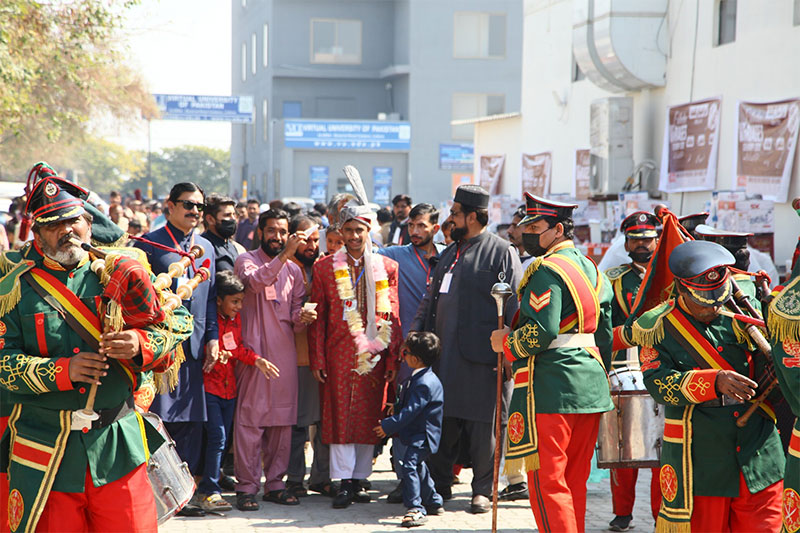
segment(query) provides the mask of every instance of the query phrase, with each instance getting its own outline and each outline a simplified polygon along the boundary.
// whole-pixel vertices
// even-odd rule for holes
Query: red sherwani
[[[321,409],[322,441],[326,444],[375,444],[379,441],[372,429],[380,422],[386,382],[384,376],[387,369],[395,370],[398,362],[398,353],[402,338],[399,316],[397,263],[391,259],[375,254],[371,260],[376,261],[382,260],[388,277],[391,308],[392,337],[388,349],[382,352],[380,361],[369,374],[359,375],[354,372],[357,356],[355,343],[344,318],[343,304],[338,295],[334,278],[332,255],[320,259],[313,267],[312,285],[310,302],[317,303],[318,319],[309,326],[309,350],[311,370],[325,370],[327,377],[326,382],[321,385]],[[362,308],[361,313],[363,321],[366,310]]]

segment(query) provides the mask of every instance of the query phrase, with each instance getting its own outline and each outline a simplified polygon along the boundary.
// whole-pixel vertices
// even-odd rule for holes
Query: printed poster
[[[384,206],[389,205],[391,196],[392,174],[392,167],[373,167],[373,201],[379,205]]]
[[[549,151],[537,154],[522,154],[522,170],[521,174],[522,190],[523,197],[525,192],[542,197],[549,195],[552,169],[552,155]]]
[[[590,149],[577,149],[575,153],[573,188],[573,197],[577,200],[588,200],[590,196],[590,176],[591,160]]]
[[[763,103],[739,102],[738,111],[735,163],[736,170],[734,188],[744,189],[749,196],[760,194],[765,199],[783,203],[787,201],[798,137],[798,131],[800,124],[800,98],[796,98],[777,102]]]
[[[719,134],[721,99],[717,97],[681,105],[672,106],[667,109],[659,188],[663,192],[677,192],[713,190],[715,186],[719,143]]]
[[[491,195],[496,195],[501,189],[504,171],[505,155],[482,155],[480,158],[480,174],[479,185],[487,191]]]
[[[329,167],[325,166],[309,166],[309,182],[310,190],[309,197],[313,199],[314,201],[323,203],[327,202],[327,193],[329,178]]]

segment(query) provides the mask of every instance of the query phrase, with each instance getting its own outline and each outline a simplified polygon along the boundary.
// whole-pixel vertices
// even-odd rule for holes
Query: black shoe
[[[443,487],[435,486],[435,489],[438,494],[442,496],[443,500],[448,501],[446,500],[451,500],[453,496],[452,493],[452,488],[450,487]]]
[[[397,504],[403,502],[402,489],[402,481],[400,481],[396,487],[390,492],[387,498],[387,503]]]
[[[488,513],[491,509],[492,504],[490,499],[484,495],[477,494],[472,497],[470,508],[470,513],[477,514]]]
[[[520,482],[520,483],[509,485],[498,493],[498,499],[504,501],[527,500],[529,497],[528,487],[526,482]]]
[[[235,492],[235,485],[236,481],[233,477],[226,475],[220,478],[219,483],[220,488],[226,492]]]
[[[193,504],[187,504],[180,510],[176,514],[177,516],[192,517],[202,517],[206,516],[206,512],[200,507]]]
[[[630,530],[634,527],[631,523],[632,521],[632,515],[628,515],[626,516],[616,516],[609,524],[609,530],[612,531],[622,532]]]
[[[371,490],[372,486],[371,482],[367,479],[363,479],[361,480],[353,480],[364,490]]]
[[[354,497],[352,489],[352,484],[348,481],[343,480],[340,485],[340,487],[332,503],[333,508],[340,509],[345,508],[352,504]]]
[[[360,482],[361,480],[354,480],[356,479],[350,481],[353,488],[353,501],[357,503],[370,503],[371,499],[370,495],[366,491],[362,484]]]

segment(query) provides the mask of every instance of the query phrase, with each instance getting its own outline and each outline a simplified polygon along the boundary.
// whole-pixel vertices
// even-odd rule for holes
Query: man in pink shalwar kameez
[[[283,211],[269,210],[259,216],[257,233],[262,246],[237,257],[234,272],[245,284],[245,296],[241,313],[243,343],[279,368],[279,377],[268,380],[254,367],[236,365],[237,385],[239,391],[234,432],[234,455],[239,509],[254,510],[259,507],[254,498],[259,488],[262,466],[265,479],[264,500],[295,506],[299,501],[286,491],[282,479],[287,469],[290,455],[291,430],[297,419],[297,361],[294,332],[305,329],[304,321],[311,322],[317,313],[301,310],[305,292],[303,276],[299,267],[289,260],[303,241],[301,235],[288,236],[288,218]],[[224,349],[225,339],[220,339],[220,344]],[[243,498],[250,501],[242,503]]]

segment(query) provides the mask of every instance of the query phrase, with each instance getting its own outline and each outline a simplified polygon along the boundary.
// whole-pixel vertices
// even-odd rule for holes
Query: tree
[[[4,173],[23,172],[33,162],[44,157],[54,159],[83,137],[87,129],[90,118],[107,117],[117,120],[132,120],[157,114],[157,109],[140,76],[124,64],[124,55],[117,45],[115,35],[121,24],[122,14],[138,0],[111,2],[105,0],[53,0],[46,2],[31,0],[1,0],[0,5],[0,168]]]
[[[121,146],[105,140],[87,136],[81,144],[75,147],[71,154],[63,163],[59,160],[52,161],[56,169],[68,169],[76,171],[76,180],[78,184],[95,192],[105,198],[113,190],[120,191],[126,181],[139,174],[146,171],[146,156],[139,152],[130,152]]]
[[[196,183],[208,193],[213,192],[227,194],[229,189],[229,178],[230,158],[229,151],[201,146],[184,146],[173,148],[168,148],[151,154],[151,179],[153,183],[153,196],[158,197],[166,197],[171,187],[176,183],[190,181]],[[123,190],[131,194],[138,187],[144,194],[147,189],[147,181],[146,154],[142,154],[145,162],[138,170],[135,177],[124,184]]]

